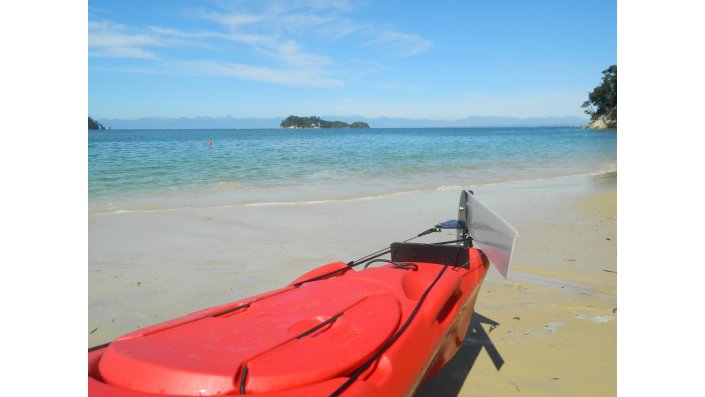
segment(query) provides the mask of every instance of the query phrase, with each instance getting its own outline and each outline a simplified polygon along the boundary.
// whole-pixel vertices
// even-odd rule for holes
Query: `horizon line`
[[[90,129],[87,131],[94,131],[98,132],[115,130],[119,131],[124,130],[280,130],[326,130],[343,129],[358,130],[381,129],[445,129],[458,128],[481,129],[508,128],[580,128],[584,130],[585,126],[571,125],[497,125],[493,126],[429,126],[407,127],[379,127],[357,128],[294,128],[272,127],[200,127],[178,128],[170,128],[166,127],[156,128],[116,128],[94,129]]]
[[[489,115],[470,115],[458,118],[450,119],[418,118],[413,118],[401,116],[378,116],[374,117],[355,115],[350,116],[340,115],[325,115],[319,116],[313,115],[316,117],[332,117],[351,118],[374,119],[401,119],[415,121],[426,121],[451,122],[474,117],[483,118],[505,118],[522,120],[529,119],[562,118],[574,118],[589,121],[590,118],[583,118],[575,115],[551,116],[523,116]],[[285,116],[260,116],[262,117],[248,116],[238,117],[227,115],[229,116],[143,116],[135,118],[105,117],[91,117],[95,120],[107,120],[136,121],[147,119],[168,119],[172,120],[195,119],[231,119],[236,120],[255,119],[259,120],[278,119],[283,119],[293,115]],[[303,117],[314,117],[312,116],[300,116]]]

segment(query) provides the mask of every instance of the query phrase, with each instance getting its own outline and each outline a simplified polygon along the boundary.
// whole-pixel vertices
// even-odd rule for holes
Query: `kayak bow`
[[[450,228],[458,229],[458,240],[448,243],[424,244],[405,242],[391,244],[390,248],[349,263],[334,262],[310,271],[283,288],[245,299],[207,309],[129,333],[108,344],[88,350],[88,387],[90,396],[121,396],[142,397],[158,395],[178,396],[251,394],[266,396],[409,396],[425,380],[433,376],[453,357],[465,338],[479,290],[491,261],[506,276],[517,234],[512,227],[477,200],[471,192],[462,191],[458,220],[441,223],[419,235]],[[388,253],[391,259],[379,259]]]

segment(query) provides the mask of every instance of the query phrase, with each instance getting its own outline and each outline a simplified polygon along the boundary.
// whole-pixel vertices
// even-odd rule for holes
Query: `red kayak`
[[[461,196],[459,220],[442,223],[418,236],[448,228],[458,229],[458,240],[439,244],[393,243],[388,249],[348,263],[338,262],[325,265],[305,274],[285,287],[257,296],[200,311],[127,334],[106,345],[90,349],[88,355],[88,388],[90,396],[189,396],[246,394],[268,396],[409,396],[425,380],[437,373],[454,355],[464,340],[480,287],[491,261],[506,276],[516,236],[514,229],[484,206],[465,190]],[[388,253],[391,259],[378,259]]]

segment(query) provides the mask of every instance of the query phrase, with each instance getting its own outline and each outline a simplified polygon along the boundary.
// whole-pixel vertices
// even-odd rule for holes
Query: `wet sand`
[[[327,262],[353,260],[456,216],[459,190],[415,192],[388,197],[312,204],[291,204],[173,211],[88,215],[88,346],[106,343],[124,333],[197,310],[260,293],[284,285],[306,271]],[[616,173],[608,174],[474,187],[475,195],[516,227],[520,235],[508,281],[491,269],[478,298],[473,328],[457,356],[442,372],[419,390],[416,395],[504,396],[518,391],[524,395],[616,395],[617,268],[616,263]],[[448,235],[436,234],[420,241],[446,240]]]

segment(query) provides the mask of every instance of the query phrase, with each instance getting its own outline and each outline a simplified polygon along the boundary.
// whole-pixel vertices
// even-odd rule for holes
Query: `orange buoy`
[[[209,140],[207,143],[208,145],[212,145],[213,143],[213,142]]]

